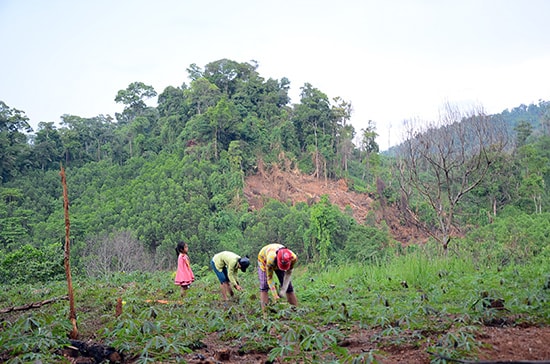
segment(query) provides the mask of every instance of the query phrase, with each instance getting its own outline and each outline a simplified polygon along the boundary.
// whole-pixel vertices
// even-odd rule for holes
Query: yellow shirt
[[[227,251],[222,251],[222,252],[215,254],[213,258],[214,263],[217,270],[221,272],[225,266],[226,268],[227,266],[228,278],[233,285],[238,285],[238,281],[236,280],[238,271],[238,262],[241,257],[233,252]]]
[[[275,269],[278,269],[276,261],[277,255],[277,251],[282,248],[284,248],[284,245],[275,243],[264,246],[261,250],[258,255],[258,264],[260,269],[266,273],[268,286],[272,291],[276,289],[275,284],[273,280],[273,274]],[[293,267],[297,260],[297,256],[291,251],[292,256],[291,263],[289,270],[290,272],[293,268]]]

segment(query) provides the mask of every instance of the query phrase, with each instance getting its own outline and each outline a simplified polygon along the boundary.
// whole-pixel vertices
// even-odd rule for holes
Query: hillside
[[[273,199],[294,204],[301,202],[312,204],[318,202],[321,195],[328,195],[330,202],[339,207],[343,212],[348,206],[352,212],[354,219],[359,223],[363,224],[369,215],[374,217],[375,223],[381,227],[384,221],[395,240],[400,242],[404,245],[426,241],[428,235],[413,225],[400,218],[401,213],[396,207],[392,206],[379,207],[374,195],[349,191],[346,181],[342,179],[336,181],[320,179],[295,171],[284,171],[275,166],[268,170],[260,167],[258,173],[247,177],[245,183],[244,194],[253,210],[261,209],[267,200]]]

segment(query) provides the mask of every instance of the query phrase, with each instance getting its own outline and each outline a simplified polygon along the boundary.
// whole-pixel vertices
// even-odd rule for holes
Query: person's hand
[[[281,289],[278,293],[279,297],[284,297],[286,296],[286,292],[285,292],[282,290]]]
[[[242,287],[241,286],[237,284],[236,286],[235,284],[235,289],[239,291],[242,291]]]

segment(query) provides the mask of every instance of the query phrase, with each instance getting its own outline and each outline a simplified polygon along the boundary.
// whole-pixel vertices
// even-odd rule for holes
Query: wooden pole
[[[63,190],[64,211],[65,217],[65,234],[64,257],[64,264],[68,288],[68,293],[70,309],[69,318],[73,324],[73,329],[69,335],[71,339],[78,339],[78,331],[76,319],[76,314],[74,300],[74,296],[70,266],[70,231],[69,208],[69,204],[65,171],[62,165],[60,173]]]

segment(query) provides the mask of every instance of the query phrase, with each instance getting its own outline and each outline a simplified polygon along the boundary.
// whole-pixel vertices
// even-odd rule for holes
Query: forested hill
[[[188,240],[194,263],[205,266],[213,252],[225,249],[253,256],[263,244],[276,241],[293,247],[305,262],[320,262],[368,258],[385,253],[385,248],[425,241],[427,235],[446,244],[451,237],[462,237],[467,230],[487,223],[507,208],[516,208],[527,213],[541,213],[548,200],[550,144],[548,136],[549,104],[545,102],[504,112],[498,117],[482,115],[459,115],[446,126],[445,134],[456,136],[457,145],[479,125],[509,124],[514,132],[506,150],[499,135],[481,134],[477,144],[450,164],[454,169],[443,172],[425,162],[433,156],[396,152],[391,156],[379,154],[375,122],[356,132],[350,122],[352,102],[337,97],[332,100],[308,82],[302,86],[299,103],[289,104],[289,79],[264,79],[257,71],[258,65],[222,59],[200,67],[194,64],[188,68],[189,83],[165,88],[160,94],[143,82],[134,82],[115,96],[115,101],[125,106],[121,114],[84,118],[74,115],[63,115],[61,124],[40,122],[36,131],[31,130],[24,112],[0,102],[0,194],[0,248],[5,258],[0,264],[0,277],[11,282],[24,274],[14,261],[36,262],[37,279],[48,279],[60,265],[56,258],[65,235],[59,167],[66,168],[70,208],[73,266],[92,275],[112,271],[173,268],[176,242]],[[328,187],[339,181],[338,190],[320,191],[301,201],[289,199],[289,193],[304,191],[298,183],[278,194],[256,194],[247,187],[247,179],[262,172],[304,175]],[[335,191],[352,191],[359,199],[345,203],[335,201]],[[434,201],[430,196],[443,196],[450,190],[452,199]],[[399,235],[394,232],[407,226],[417,232]],[[157,106],[147,106],[146,100],[156,97]],[[422,190],[422,186],[440,187],[437,191]],[[367,206],[357,218],[357,206]],[[432,183],[444,174],[448,179]],[[273,183],[273,189],[286,185]],[[432,153],[437,147],[423,150]]]

